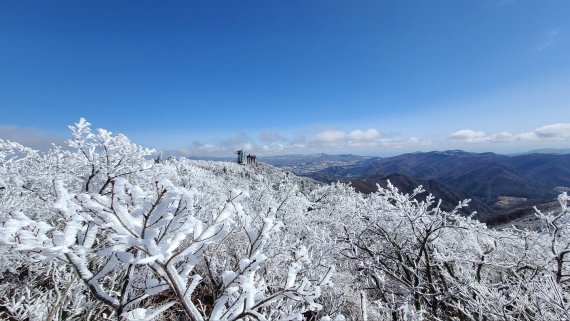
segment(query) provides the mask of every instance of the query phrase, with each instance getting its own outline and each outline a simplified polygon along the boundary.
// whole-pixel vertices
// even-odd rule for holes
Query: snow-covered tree
[[[283,224],[278,220],[277,210],[268,209],[253,216],[245,212],[240,202],[248,193],[228,190],[227,186],[221,185],[227,198],[221,202],[211,193],[200,192],[196,187],[186,188],[175,185],[167,179],[158,179],[148,170],[151,164],[146,161],[147,151],[131,143],[122,135],[114,137],[102,129],[97,136],[92,134],[88,123],[82,119],[72,130],[75,138],[69,142],[72,151],[57,150],[57,158],[66,164],[64,173],[54,173],[47,192],[36,195],[43,199],[44,214],[39,216],[30,208],[21,203],[10,208],[0,230],[0,240],[8,249],[29,254],[34,261],[50,260],[61,263],[60,271],[73,271],[92,296],[107,307],[106,315],[128,320],[151,320],[167,310],[178,310],[192,320],[237,320],[250,318],[260,320],[287,320],[300,319],[303,313],[322,309],[316,301],[321,293],[321,286],[329,286],[332,268],[312,282],[303,275],[310,258],[305,247],[301,246],[286,258],[288,268],[267,273],[266,261],[269,253],[265,251],[272,242],[272,235],[280,231]],[[27,154],[38,155],[18,145],[6,142],[3,165],[26,160]],[[10,313],[18,314],[21,302],[7,302],[6,306]],[[205,284],[213,285],[215,290],[210,293],[203,288]],[[69,281],[67,287],[77,285]],[[42,190],[48,183],[42,181]],[[17,178],[18,170],[11,173]]]
[[[454,211],[445,212],[431,195],[420,201],[421,186],[410,195],[402,194],[392,185],[366,196],[356,192],[350,185],[339,183],[323,185],[264,164],[253,166],[173,158],[153,160],[153,151],[103,129],[92,131],[90,124],[84,118],[70,128],[73,136],[64,147],[55,146],[44,154],[13,142],[0,140],[0,318],[12,320],[324,320],[570,320],[570,240],[568,195],[559,195],[560,211],[535,213],[542,224],[541,230],[492,229],[474,219],[457,214],[469,201],[460,202]]]

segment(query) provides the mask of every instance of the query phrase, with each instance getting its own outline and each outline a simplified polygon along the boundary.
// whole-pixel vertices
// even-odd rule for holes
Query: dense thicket
[[[390,186],[364,197],[345,184],[320,185],[263,164],[255,166],[176,159],[152,160],[152,151],[131,143],[126,137],[101,130],[94,132],[84,119],[70,128],[73,135],[65,148],[54,146],[48,153],[41,153],[12,142],[0,140],[0,318],[11,320],[431,320],[570,320],[569,268],[570,234],[567,194],[559,195],[561,210],[555,213],[536,213],[543,225],[539,231],[512,229],[494,230],[471,218],[457,215],[456,211],[469,205],[465,200],[453,212],[442,211],[431,195],[418,202],[421,186],[409,196]]]

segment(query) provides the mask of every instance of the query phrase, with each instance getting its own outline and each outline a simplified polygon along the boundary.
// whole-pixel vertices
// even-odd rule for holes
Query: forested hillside
[[[320,181],[327,182],[335,181],[350,182],[360,191],[367,193],[375,190],[376,183],[385,184],[386,180],[392,178],[393,184],[405,191],[411,191],[413,185],[423,184],[427,191],[444,200],[444,207],[448,208],[463,198],[469,198],[473,200],[471,208],[478,211],[478,218],[487,222],[504,221],[508,213],[520,209],[531,208],[535,205],[552,202],[560,192],[570,189],[570,154],[541,154],[537,153],[509,156],[492,153],[471,153],[457,150],[410,153],[386,158],[372,158],[359,161],[353,164],[329,167],[306,175]]]
[[[515,228],[496,230],[458,211],[469,211],[468,201],[445,207],[419,187],[404,194],[387,182],[385,187],[366,195],[343,183],[321,184],[264,164],[242,166],[234,163],[189,160],[184,158],[154,159],[153,151],[134,144],[126,136],[94,129],[83,119],[70,128],[73,133],[66,147],[54,147],[45,154],[9,141],[0,140],[0,319],[14,320],[324,320],[570,320],[570,231],[567,193],[559,194],[557,210],[535,213],[538,223],[532,231]],[[539,167],[531,175],[541,175]]]

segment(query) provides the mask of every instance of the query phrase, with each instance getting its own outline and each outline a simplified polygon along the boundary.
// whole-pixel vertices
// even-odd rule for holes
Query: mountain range
[[[258,157],[258,161],[272,165],[301,176],[305,176],[324,183],[339,181],[349,183],[359,192],[370,193],[377,190],[377,184],[386,188],[388,180],[401,191],[409,194],[419,185],[442,201],[441,206],[444,210],[451,210],[462,200],[471,199],[469,207],[463,211],[465,215],[477,211],[476,218],[490,224],[502,224],[532,214],[532,206],[551,203],[559,193],[570,189],[570,152],[558,150],[539,150],[513,155],[503,155],[489,152],[483,153],[474,153],[456,150],[408,153],[392,157],[373,157],[348,154],[330,155],[324,153],[304,155],[298,154]],[[234,158],[225,157],[215,158],[210,156],[209,160],[229,161]]]
[[[353,155],[327,155],[296,157],[298,156],[280,157],[285,161],[277,162],[275,157],[263,160],[275,166],[291,170],[297,174],[307,176],[319,181],[328,183],[333,181],[350,182],[357,191],[368,193],[377,190],[376,184],[386,186],[388,180],[403,192],[411,192],[417,185],[422,185],[426,191],[441,199],[443,208],[449,210],[456,206],[459,201],[468,198],[472,199],[469,210],[478,212],[477,218],[483,221],[497,221],[501,215],[513,215],[517,210],[552,201],[559,192],[570,189],[570,154],[549,153],[528,153],[511,156],[489,153],[473,153],[456,150],[409,153],[397,156],[384,158],[376,157],[364,157]],[[336,162],[340,164],[330,166],[325,166]]]

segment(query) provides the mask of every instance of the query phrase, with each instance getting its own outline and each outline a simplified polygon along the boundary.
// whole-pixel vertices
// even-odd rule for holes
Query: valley
[[[522,218],[537,205],[551,203],[560,192],[567,190],[570,186],[570,154],[558,153],[552,150],[510,156],[491,153],[473,153],[457,150],[441,151],[410,153],[387,158],[350,155],[329,155],[323,154],[274,156],[263,158],[263,161],[302,176],[306,176],[324,183],[329,183],[338,181],[351,184],[356,191],[368,194],[377,191],[377,184],[386,188],[388,180],[403,193],[410,193],[421,184],[427,192],[442,200],[442,209],[451,210],[462,200],[471,199],[470,206],[462,211],[465,216],[475,211],[475,218],[492,225]]]

